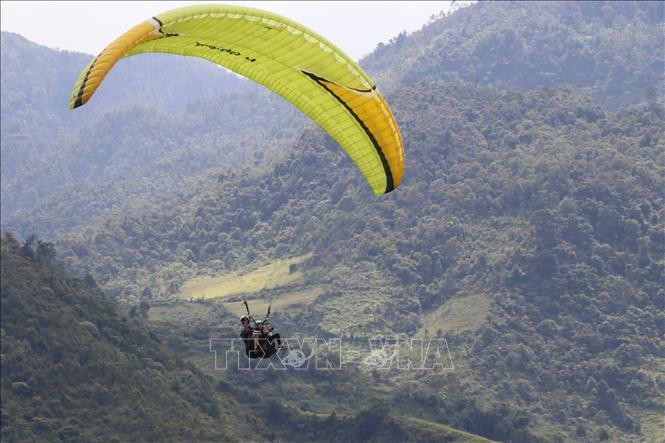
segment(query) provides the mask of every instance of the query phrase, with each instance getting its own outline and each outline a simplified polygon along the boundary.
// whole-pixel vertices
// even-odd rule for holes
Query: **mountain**
[[[252,87],[249,83],[211,63],[196,59],[187,60],[162,54],[153,54],[131,57],[122,60],[110,72],[85,113],[68,111],[68,106],[73,84],[92,57],[91,55],[48,48],[34,43],[15,33],[1,32],[2,56],[5,61],[2,71],[2,92],[6,99],[2,104],[2,114],[7,118],[14,118],[19,112],[32,117],[42,117],[31,121],[41,123],[42,128],[55,134],[62,131],[55,124],[65,125],[70,129],[115,110],[146,104],[158,112],[172,112],[191,102],[205,100],[231,89],[238,91]]]
[[[217,168],[231,169],[239,163],[262,158],[303,126],[304,119],[281,98],[208,62],[158,54],[143,55],[122,60],[110,73],[99,93],[83,111],[68,111],[69,95],[74,82],[89,60],[90,56],[49,49],[32,43],[17,35],[3,32],[2,37],[2,215],[3,228],[19,232],[26,238],[31,231],[50,237],[72,231],[96,218],[142,205],[144,200],[159,200],[164,193],[179,194],[183,183],[194,184]],[[188,192],[182,199],[186,200],[192,197]]]
[[[211,382],[196,369],[165,349],[154,336],[120,314],[112,302],[106,299],[90,277],[85,281],[73,279],[64,273],[54,261],[53,245],[33,239],[22,246],[8,234],[2,238],[2,441],[76,441],[201,440],[238,438],[228,427],[219,427],[220,405]]]
[[[7,442],[34,441],[98,442],[109,441],[239,441],[247,437],[284,441],[382,441],[399,436],[401,441],[489,442],[489,440],[445,426],[408,416],[398,417],[383,405],[352,415],[328,414],[313,418],[293,407],[285,407],[264,395],[257,399],[255,380],[235,373],[237,379],[233,385],[215,380],[165,348],[158,336],[144,327],[147,305],[129,311],[129,318],[120,313],[117,305],[106,298],[89,274],[84,280],[71,278],[58,262],[53,245],[32,237],[22,244],[6,232],[1,240],[2,284],[0,295],[2,319],[1,439]],[[172,329],[167,337],[173,341]]]
[[[82,110],[66,110],[72,84],[91,56],[44,48],[6,31],[2,34],[2,176],[2,226],[27,236],[33,231],[50,238],[73,232],[94,220],[107,218],[109,214],[141,207],[146,200],[162,200],[158,191],[166,188],[169,195],[179,194],[178,190],[204,185],[206,177],[223,167],[230,170],[245,161],[266,161],[305,128],[305,119],[287,103],[255,85],[202,60],[151,53],[123,60],[112,70],[95,99]],[[426,79],[461,80],[512,89],[528,89],[546,85],[569,84],[609,109],[646,101],[662,101],[665,66],[660,30],[664,12],[660,2],[567,2],[543,4],[523,2],[479,3],[435,20],[411,35],[402,34],[386,45],[382,44],[360,63],[385,91]],[[188,192],[171,205],[191,199],[194,193]]]
[[[480,2],[434,21],[408,36],[401,34],[388,44],[380,44],[375,51],[363,60],[363,67],[385,88],[394,88],[398,85],[409,85],[424,79],[462,80],[511,89],[530,89],[542,86],[561,84],[572,85],[601,105],[614,109],[650,100],[663,100],[665,96],[665,59],[662,29],[665,18],[665,8],[662,2]]]
[[[256,139],[249,154],[227,167],[203,168],[188,181],[191,160],[156,163],[150,169],[136,169],[125,159],[133,137],[159,156],[164,153],[154,141],[161,130],[173,137],[200,117],[203,129],[185,134],[204,165],[214,136],[233,137],[222,129],[208,135],[205,128],[220,114],[194,113],[179,124],[177,117],[163,126],[139,107],[110,113],[101,124],[100,138],[127,126],[127,134],[103,144],[134,177],[113,188],[102,157],[88,153],[82,168],[73,154],[99,151],[92,142],[63,143],[63,164],[80,174],[65,187],[19,209],[11,223],[23,236],[48,222],[62,260],[82,277],[89,271],[106,294],[131,309],[149,308],[145,324],[172,350],[204,370],[210,362],[206,340],[223,325],[235,324],[241,299],[248,298],[252,307],[273,300],[275,322],[283,332],[355,340],[376,337],[446,337],[456,369],[447,372],[389,371],[341,371],[336,375],[277,373],[269,382],[232,373],[208,374],[223,388],[239,398],[270,399],[261,416],[280,438],[293,438],[287,428],[297,426],[302,438],[325,439],[334,428],[350,441],[402,436],[425,420],[430,431],[446,425],[499,441],[662,441],[664,336],[662,276],[665,272],[664,132],[665,114],[662,103],[662,5],[658,3],[478,3],[431,23],[412,35],[401,35],[361,62],[386,93],[406,141],[407,175],[400,189],[376,199],[338,145],[316,128],[294,125],[262,156],[265,139]],[[145,176],[157,185],[145,194],[128,191]],[[250,99],[238,101],[232,112],[251,116]],[[80,182],[88,167],[98,171],[90,182]],[[17,196],[3,184],[3,200]],[[104,210],[88,209],[92,201]]]
[[[664,409],[656,393],[663,353],[662,289],[665,249],[662,199],[665,110],[654,103],[611,114],[567,88],[548,88],[521,94],[465,84],[426,82],[399,91],[392,97],[409,149],[409,177],[399,191],[377,200],[366,192],[350,161],[327,139],[317,132],[305,133],[288,156],[266,170],[249,170],[223,177],[185,207],[117,218],[58,243],[71,267],[89,270],[118,299],[182,305],[181,290],[188,281],[304,254],[312,254],[300,286],[286,287],[287,292],[310,291],[323,284],[332,288],[281,322],[326,335],[413,334],[443,330],[456,347],[458,358],[465,360],[466,395],[510,399],[510,405],[542,416],[561,433],[565,429],[598,434],[606,431],[640,434],[642,421]],[[450,311],[472,303],[484,306],[457,331],[450,329]],[[263,297],[279,298],[279,292],[266,292]],[[363,322],[354,321],[360,311]]]
[[[170,60],[162,55],[130,58],[125,60],[112,70],[107,79],[109,86],[101,89],[86,113],[68,111],[69,97],[75,80],[92,57],[85,54],[54,50],[31,42],[17,34],[2,32],[1,43],[3,64],[2,69],[2,149],[3,160],[2,173],[3,180],[10,180],[24,173],[24,168],[45,153],[57,149],[57,144],[87,123],[103,118],[109,112],[142,105],[163,113],[177,109],[188,102],[207,98],[227,88],[242,89],[244,82],[209,63],[202,63],[198,60],[187,63],[182,60]]]

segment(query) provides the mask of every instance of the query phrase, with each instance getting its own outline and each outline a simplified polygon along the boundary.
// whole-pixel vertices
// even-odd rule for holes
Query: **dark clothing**
[[[250,326],[242,328],[240,335],[244,342],[246,350],[247,355],[253,358],[250,354],[250,352],[254,352],[255,348],[254,332]]]
[[[249,326],[245,326],[241,331],[241,335],[240,333],[241,338],[246,339],[252,337],[253,333],[253,329]]]
[[[249,327],[245,327],[241,332],[241,337],[245,343],[245,349],[246,353],[249,358],[266,358],[271,356],[276,353],[278,347],[281,346],[281,339],[279,334],[273,334],[272,336],[268,336],[257,331],[256,332]]]
[[[276,353],[278,348],[281,346],[281,339],[279,334],[272,334],[272,336],[268,336],[262,335],[260,341],[260,346],[264,349],[265,353],[264,357],[269,357]]]
[[[279,333],[275,334],[271,334],[273,335],[269,338],[272,340],[276,343],[276,348],[281,347],[281,338]]]

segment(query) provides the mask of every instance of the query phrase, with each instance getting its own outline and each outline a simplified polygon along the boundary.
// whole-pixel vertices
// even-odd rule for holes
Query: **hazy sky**
[[[328,39],[356,60],[373,51],[379,42],[387,43],[390,39],[405,30],[410,32],[420,29],[432,16],[449,9],[451,1],[411,1],[407,2],[351,1],[342,2],[324,1],[222,1],[217,2],[151,1],[96,1],[92,2],[74,1],[48,1],[44,2],[12,1],[1,1],[1,30],[18,33],[32,41],[50,47],[82,52],[96,55],[115,38],[133,26],[159,13],[190,4],[213,3],[240,4],[263,9],[285,16],[313,29]]]

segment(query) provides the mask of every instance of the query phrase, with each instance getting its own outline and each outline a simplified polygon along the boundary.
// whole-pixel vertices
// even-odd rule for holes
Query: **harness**
[[[252,335],[253,345],[251,350],[246,344],[246,349],[247,353],[260,351],[266,356],[272,355],[276,350],[272,338],[271,333],[274,329],[268,321],[271,311],[271,303],[269,306],[265,318],[261,321],[257,322],[251,315],[246,300],[242,300],[246,310],[246,314],[249,319]],[[264,333],[263,330],[266,324],[268,328],[268,334]],[[261,341],[263,341],[263,347]]]

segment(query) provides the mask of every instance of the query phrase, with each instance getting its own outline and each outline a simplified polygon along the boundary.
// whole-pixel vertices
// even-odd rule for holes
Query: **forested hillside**
[[[161,114],[184,105],[191,101],[205,99],[225,89],[241,89],[244,82],[210,64],[195,60],[184,61],[157,55],[125,59],[108,76],[109,87],[102,88],[86,113],[70,112],[68,106],[72,83],[91,58],[90,55],[55,50],[35,44],[16,34],[3,32],[1,36],[2,77],[2,171],[3,187],[26,174],[29,167],[53,155],[71,140],[82,126],[94,122],[113,111],[140,106],[148,107]],[[31,183],[35,187],[40,183]]]
[[[180,360],[135,321],[120,315],[113,303],[107,300],[91,278],[80,280],[69,278],[57,264],[53,245],[33,238],[22,245],[6,233],[2,240],[2,441],[156,441],[225,439],[238,437],[237,426],[218,426],[221,407],[212,382],[193,366]]]
[[[378,199],[338,145],[281,101],[249,88],[186,104],[187,114],[155,113],[142,104],[92,117],[56,147],[33,151],[45,169],[23,170],[7,185],[3,174],[2,197],[14,206],[2,222],[23,237],[38,231],[52,236],[63,263],[82,277],[89,273],[106,295],[143,314],[142,321],[169,347],[205,371],[210,365],[206,339],[221,333],[234,334],[240,300],[276,302],[275,321],[286,334],[335,336],[350,340],[379,336],[447,338],[456,368],[446,373],[392,372],[278,375],[265,387],[266,378],[244,379],[236,373],[210,375],[228,395],[270,400],[261,411],[262,423],[273,427],[274,437],[293,439],[292,426],[300,427],[299,438],[326,439],[330,429],[347,429],[339,438],[354,441],[390,438],[441,439],[444,424],[499,441],[662,441],[665,389],[665,143],[663,5],[659,2],[481,2],[430,23],[412,35],[400,35],[361,62],[387,96],[405,138],[407,170],[403,185]],[[3,162],[12,131],[4,129],[6,111],[3,100]],[[410,434],[419,420],[428,420],[423,434]],[[245,284],[253,290],[221,290]],[[219,122],[228,114],[232,126]]]
[[[663,26],[665,19],[665,5],[656,1],[622,2],[586,1],[576,2],[503,2],[481,2],[434,21],[411,35],[401,34],[388,44],[380,44],[375,51],[363,60],[363,67],[385,87],[413,84],[424,79],[459,80],[494,85],[501,88],[520,89],[559,84],[570,84],[598,103],[612,109],[650,100],[662,100],[665,96],[665,56],[663,52]]]
[[[143,55],[122,60],[112,71],[85,111],[67,109],[73,83],[90,58],[86,55],[51,50],[32,43],[17,35],[2,32],[2,226],[26,236],[35,232],[50,238],[72,231],[96,218],[107,218],[111,214],[143,206],[146,201],[162,200],[165,196],[178,195],[185,200],[190,199],[198,181],[216,168],[234,168],[240,163],[260,161],[302,130],[305,119],[279,97],[208,62],[158,54]]]
[[[267,171],[248,171],[222,178],[187,209],[120,218],[62,243],[72,267],[90,269],[109,290],[128,301],[148,292],[155,298],[175,298],[183,281],[203,271],[211,273],[310,252],[316,265],[332,270],[311,276],[320,283],[332,282],[334,287],[357,286],[371,273],[370,290],[356,291],[354,297],[385,300],[377,315],[383,322],[366,321],[356,327],[368,334],[377,330],[412,334],[426,326],[423,316],[453,299],[481,293],[492,305],[482,328],[458,342],[467,351],[474,379],[527,408],[544,408],[548,419],[570,426],[606,423],[627,432],[640,432],[638,410],[662,411],[663,403],[654,392],[662,381],[658,375],[663,359],[663,288],[664,225],[663,108],[654,104],[610,114],[567,89],[550,88],[522,94],[464,85],[428,82],[402,90],[392,98],[410,147],[410,176],[400,191],[378,201],[368,194],[349,161],[331,143],[316,133],[305,134],[288,157]],[[332,307],[347,294],[334,291],[310,308],[321,332],[346,333],[339,325],[354,310],[340,313]],[[445,322],[429,330],[446,330]]]
[[[346,374],[317,375],[314,371],[294,376],[292,382],[304,384],[342,382],[334,393],[343,397],[338,406],[363,390],[369,394],[357,405],[353,415],[332,413],[313,415],[279,402],[280,389],[271,383],[263,384],[261,376],[233,371],[229,379],[216,380],[166,349],[156,334],[145,328],[146,307],[130,310],[129,317],[122,315],[114,302],[107,299],[90,275],[81,280],[70,277],[59,264],[53,245],[33,237],[20,244],[9,232],[1,239],[2,283],[0,292],[2,319],[1,439],[7,442],[32,442],[239,441],[247,438],[283,441],[384,441],[398,437],[400,441],[444,441],[464,443],[483,443],[489,440],[447,426],[414,418],[412,409],[407,416],[400,416],[385,406],[376,406],[363,373],[350,383]],[[189,333],[170,329],[163,338],[172,341],[176,335],[186,339]],[[471,411],[458,412],[459,424]],[[333,398],[329,395],[318,400],[328,404]],[[189,352],[199,346],[194,341]]]

